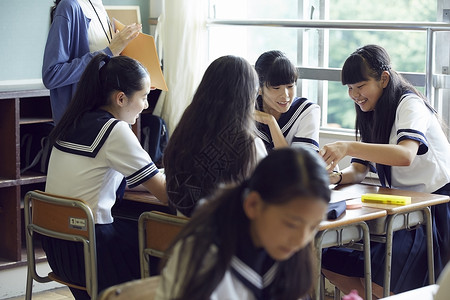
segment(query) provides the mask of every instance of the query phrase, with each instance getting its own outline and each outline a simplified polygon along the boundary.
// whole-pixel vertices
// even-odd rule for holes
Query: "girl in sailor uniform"
[[[113,219],[111,209],[116,199],[116,194],[124,179],[130,188],[141,185],[163,202],[167,202],[164,178],[141,145],[130,127],[135,122],[142,110],[148,107],[147,96],[151,88],[151,82],[147,70],[136,60],[123,56],[111,57],[104,54],[99,54],[93,58],[82,75],[78,89],[65,114],[50,135],[53,146],[50,158],[45,191],[49,193],[82,199],[89,205],[94,215],[96,237],[99,292],[107,287],[123,282],[139,278],[139,259],[137,229],[136,222]],[[52,270],[65,280],[80,285],[84,284],[83,250],[80,243],[44,238],[43,247]],[[86,292],[70,288],[76,299],[90,299]]]
[[[257,122],[257,134],[264,142],[268,151],[275,148],[290,146],[295,147],[302,146],[306,146],[318,151],[319,145],[320,109],[318,105],[305,98],[295,97],[295,93],[296,83],[298,76],[296,68],[292,62],[280,51],[273,50],[263,53],[258,59],[255,64],[255,68],[258,74],[259,80],[259,94],[257,100],[257,110],[255,114]]]
[[[450,145],[442,129],[436,112],[419,92],[399,74],[391,68],[389,55],[382,47],[375,45],[367,45],[353,52],[345,62],[342,71],[342,83],[347,85],[350,97],[355,102],[356,114],[356,129],[361,141],[348,142],[340,141],[326,145],[319,151],[331,171],[346,154],[353,156],[351,165],[340,173],[331,173],[330,178],[331,183],[352,183],[362,181],[370,169],[376,170],[382,186],[438,194],[450,195]],[[391,292],[397,293],[427,285],[427,269],[425,229],[423,226],[413,231],[402,230],[395,232],[393,239],[393,251],[391,277]],[[345,293],[359,286],[359,294],[364,294],[360,279],[363,275],[363,258],[361,252],[332,248],[325,251],[323,257],[324,274]],[[436,279],[440,273],[450,252],[450,207],[448,203],[432,207]],[[372,277],[374,284],[374,295],[380,297],[384,268],[384,244],[372,242]]]
[[[272,151],[258,165],[249,179],[238,185],[224,187],[207,202],[200,206],[168,251],[168,260],[162,272],[162,278],[154,299],[299,299],[308,295],[313,282],[315,261],[312,249],[312,241],[319,225],[325,215],[330,198],[329,179],[322,158],[314,151],[307,148],[285,148]]]

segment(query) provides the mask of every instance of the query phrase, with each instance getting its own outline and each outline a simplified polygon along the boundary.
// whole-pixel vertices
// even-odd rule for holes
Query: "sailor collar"
[[[104,144],[115,125],[120,121],[115,119],[113,115],[106,111],[100,109],[93,111],[87,112],[71,127],[67,129],[64,139],[56,140],[55,147],[61,151],[78,155],[90,157],[94,158]]]
[[[238,245],[237,254],[233,256],[230,265],[231,272],[249,289],[252,291],[256,299],[267,299],[268,295],[270,295],[270,288],[277,274],[279,263],[272,259],[266,251],[262,248],[255,248],[248,234],[241,232],[241,238],[242,244]]]
[[[288,111],[282,114],[277,122],[284,137],[286,137],[295,122],[304,111],[313,104],[305,98],[298,97],[294,99],[292,104]],[[272,139],[268,125],[258,122],[256,132],[257,136],[261,138],[271,149],[274,147]],[[262,112],[263,101],[261,96],[258,96],[257,101],[257,105]]]

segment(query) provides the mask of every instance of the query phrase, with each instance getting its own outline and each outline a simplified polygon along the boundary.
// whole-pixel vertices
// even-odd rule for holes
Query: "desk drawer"
[[[388,218],[394,217],[392,227],[394,232],[401,229],[410,228],[414,227],[420,224],[425,224],[425,219],[422,211],[414,211],[408,213],[393,215],[387,215],[389,216],[367,221],[366,222],[368,226],[370,234],[381,235],[385,235],[387,228],[387,222]]]
[[[361,227],[351,226],[344,227],[333,229],[329,229],[323,234],[321,246],[322,248],[326,248],[334,246],[341,246],[349,243],[356,242],[360,241],[363,237],[363,231]]]

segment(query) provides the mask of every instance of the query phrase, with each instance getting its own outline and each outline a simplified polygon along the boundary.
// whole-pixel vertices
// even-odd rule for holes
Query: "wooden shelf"
[[[43,123],[53,122],[53,119],[51,118],[21,118],[20,121],[20,125],[30,124]]]
[[[3,85],[0,81],[0,133],[2,140],[0,144],[0,156],[2,160],[0,167],[0,231],[2,235],[2,241],[0,245],[0,269],[12,267],[26,264],[26,256],[24,239],[23,220],[23,209],[22,200],[27,191],[45,187],[46,175],[35,172],[28,172],[21,174],[20,170],[21,166],[20,153],[21,129],[28,129],[41,123],[52,122],[49,92],[42,84],[23,84]]]
[[[26,247],[22,247],[21,252],[21,256],[20,260],[16,261],[14,261],[6,260],[0,257],[0,271],[3,270],[14,268],[27,265],[27,260]],[[36,260],[39,264],[39,262],[44,262],[46,261],[46,257],[45,253],[41,248],[37,248],[36,251]]]

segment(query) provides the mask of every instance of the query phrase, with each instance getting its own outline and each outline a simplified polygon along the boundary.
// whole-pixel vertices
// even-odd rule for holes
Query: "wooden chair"
[[[156,211],[149,212],[145,212],[140,215],[138,223],[139,237],[140,268],[141,272],[141,278],[145,278],[150,276],[150,269],[149,264],[150,256],[161,258],[164,257],[164,253],[168,248],[176,236],[189,219],[185,217],[177,216]]]
[[[26,300],[31,299],[33,280],[42,283],[55,281],[70,287],[86,291],[92,297],[90,298],[96,300],[98,295],[96,245],[94,221],[91,210],[82,200],[54,195],[38,191],[31,191],[26,194],[24,201],[25,229],[27,253],[27,265],[28,269],[26,291]],[[53,238],[83,243],[86,281],[85,286],[79,286],[63,280],[52,272],[43,277],[38,274],[36,270],[35,247],[35,240],[34,233],[38,233]]]
[[[138,300],[153,300],[155,296],[156,290],[159,284],[160,280],[160,276],[153,276],[147,278],[135,280],[113,286],[106,289],[99,295],[99,300],[131,300],[129,299]]]

